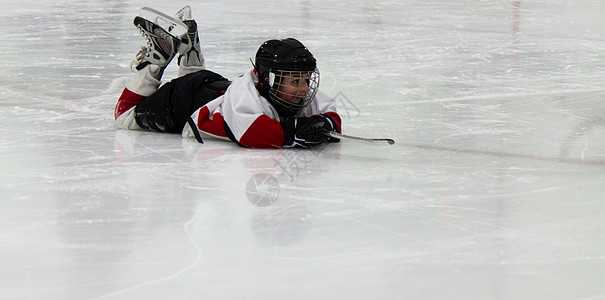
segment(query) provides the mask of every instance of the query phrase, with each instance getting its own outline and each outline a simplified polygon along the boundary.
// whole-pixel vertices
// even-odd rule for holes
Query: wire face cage
[[[318,90],[320,77],[319,75],[319,71],[317,68],[312,71],[293,71],[281,70],[269,73],[269,84],[271,88],[269,92],[270,96],[275,104],[281,106],[282,108],[292,112],[296,112],[307,106],[314,98]]]

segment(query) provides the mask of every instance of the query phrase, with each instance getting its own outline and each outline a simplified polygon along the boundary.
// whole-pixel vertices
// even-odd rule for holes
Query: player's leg
[[[159,25],[137,15],[133,21],[134,25],[138,28],[146,40],[146,45],[139,50],[131,63],[131,70],[135,73],[132,78],[128,82],[115,107],[114,116],[118,127],[125,129],[140,129],[134,118],[134,108],[142,100],[154,93],[160,85],[160,80],[165,68],[176,54],[181,42],[180,39],[171,35]]]
[[[163,70],[162,68],[156,65],[148,65],[140,70],[137,70],[133,76],[131,77],[119,98],[115,108],[114,115],[117,126],[122,129],[142,129],[136,122],[134,109],[141,101],[154,93],[160,85],[160,80]]]
[[[185,125],[188,118],[198,109],[217,97],[225,91],[230,82],[218,74],[207,70],[201,70],[175,79],[165,84],[153,94],[141,101],[134,109],[136,122],[141,128],[154,131],[174,133],[181,133]]]
[[[121,128],[150,130],[163,132],[180,133],[186,121],[194,111],[222,93],[230,83],[220,75],[204,69],[204,61],[199,42],[196,23],[191,18],[190,8],[186,6],[178,12],[175,18],[170,17],[160,12],[147,8],[142,9],[143,15],[152,17],[159,16],[159,23],[166,23],[170,26],[162,26],[140,17],[135,18],[135,23],[147,40],[147,45],[137,55],[131,66],[135,74],[126,87],[116,107],[116,119]],[[164,69],[178,51],[179,73],[180,77],[165,84],[158,89]],[[183,34],[179,39],[167,33],[173,25],[186,27],[188,31],[179,29]]]

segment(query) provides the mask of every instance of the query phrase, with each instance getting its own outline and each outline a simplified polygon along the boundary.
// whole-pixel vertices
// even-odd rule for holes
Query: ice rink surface
[[[524,0],[294,1],[237,0],[179,3],[164,1],[93,1],[5,0],[0,11],[0,192],[0,299],[592,299],[605,299],[605,1]],[[112,126],[114,105],[130,75],[128,64],[143,40],[131,22],[142,5],[172,13],[189,3],[198,22],[208,68],[232,79],[246,71],[260,43],[270,38],[297,37],[317,56],[321,73],[321,89],[337,99],[345,133],[365,137],[393,137],[394,146],[378,146],[346,141],[309,150],[260,150],[240,148],[230,142],[208,141],[203,144],[175,135],[117,130]],[[163,77],[168,80],[177,74],[173,64]]]

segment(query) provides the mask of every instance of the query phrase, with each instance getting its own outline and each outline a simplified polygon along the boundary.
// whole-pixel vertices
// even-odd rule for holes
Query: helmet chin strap
[[[258,69],[256,65],[252,59],[251,57],[250,60],[250,61],[253,67],[253,71],[257,78],[259,78],[259,73]]]

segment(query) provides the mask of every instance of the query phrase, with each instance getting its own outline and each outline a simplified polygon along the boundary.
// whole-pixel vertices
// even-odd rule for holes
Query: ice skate
[[[201,50],[196,21],[192,19],[190,6],[185,6],[176,13],[175,17],[188,26],[187,34],[182,37],[180,46],[178,50],[179,55],[178,58],[178,65],[187,67],[192,66],[204,67],[204,59]]]
[[[191,20],[192,19],[191,14],[191,7],[188,5],[186,5],[174,14],[176,15],[173,17],[181,21],[187,20]]]
[[[177,53],[181,42],[181,38],[187,36],[188,27],[178,19],[166,15],[156,10],[148,8],[143,8],[140,12],[140,16],[135,17],[133,23],[138,28],[146,40],[146,45],[140,49],[131,63],[131,69],[140,70],[150,64],[156,65],[162,68],[166,67]]]

